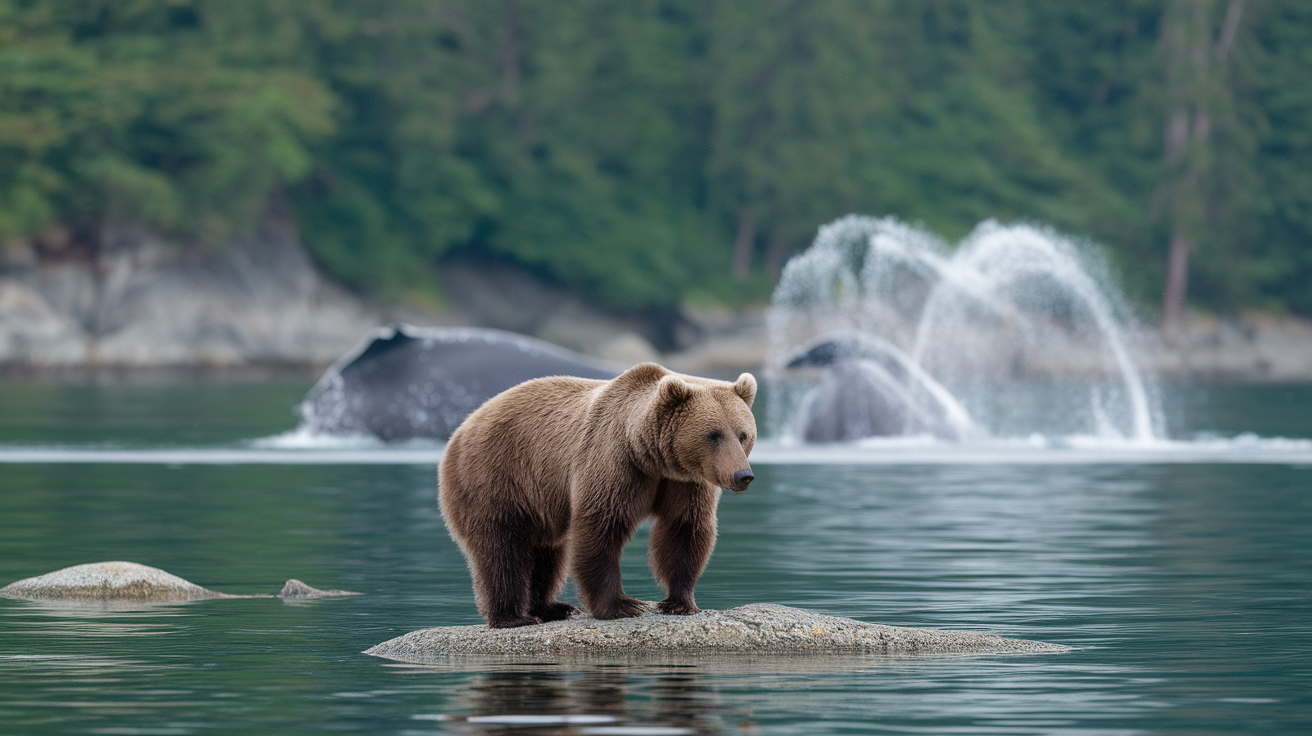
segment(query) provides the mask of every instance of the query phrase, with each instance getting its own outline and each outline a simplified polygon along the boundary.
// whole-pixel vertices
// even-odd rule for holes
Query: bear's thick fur
[[[495,396],[468,417],[450,438],[440,469],[440,504],[447,527],[469,561],[478,609],[491,627],[513,627],[567,618],[575,607],[555,600],[565,581],[566,562],[586,607],[599,620],[638,616],[644,606],[621,589],[620,553],[644,518],[652,517],[649,564],[668,594],[657,606],[663,613],[686,614],[698,612],[692,592],[714,546],[719,488],[743,491],[753,478],[747,459],[757,435],[751,409],[757,381],[745,372],[733,383],[677,374],[646,362],[609,381],[556,376],[528,381]]]

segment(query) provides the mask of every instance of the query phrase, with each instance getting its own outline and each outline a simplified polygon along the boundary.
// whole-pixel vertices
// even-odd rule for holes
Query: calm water
[[[985,463],[966,466],[760,466],[750,493],[723,500],[719,546],[698,588],[698,602],[714,609],[767,600],[882,623],[971,629],[1073,645],[1077,651],[1062,655],[906,658],[824,663],[794,661],[482,665],[464,670],[400,666],[358,652],[415,627],[478,622],[465,569],[437,514],[432,466],[0,464],[0,584],[78,563],[122,559],[153,565],[227,593],[273,593],[290,577],[366,595],[297,603],[248,598],[104,613],[0,600],[0,733],[180,734],[263,732],[680,734],[973,733],[1312,733],[1312,467],[1214,464],[1013,466]],[[282,431],[294,423],[290,409],[307,384],[142,387],[0,386],[0,444],[147,447],[229,444]],[[1174,392],[1171,432],[1312,437],[1312,388],[1205,387]],[[644,566],[642,535],[625,555],[627,590],[645,598],[659,594]]]

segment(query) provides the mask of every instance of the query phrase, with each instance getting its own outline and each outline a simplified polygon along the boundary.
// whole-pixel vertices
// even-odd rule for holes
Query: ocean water
[[[441,524],[435,501],[434,464],[441,448],[316,447],[297,457],[292,409],[307,383],[142,386],[0,385],[0,584],[84,562],[126,560],[149,564],[226,593],[274,593],[292,576],[317,587],[359,590],[361,596],[300,602],[250,598],[112,611],[0,600],[0,733],[173,734],[239,733],[696,734],[979,733],[993,734],[1312,733],[1312,460],[1312,387],[1178,386],[1166,395],[1172,444],[1138,452],[1039,437],[970,448],[888,444],[798,455],[795,448],[765,446],[751,490],[722,500],[718,546],[696,592],[703,609],[769,601],[880,623],[975,630],[1071,645],[1074,652],[1050,655],[738,660],[723,657],[670,662],[479,662],[420,668],[362,655],[368,646],[419,627],[478,623],[462,558]],[[644,564],[645,532],[625,552],[627,592],[648,599],[660,594]]]

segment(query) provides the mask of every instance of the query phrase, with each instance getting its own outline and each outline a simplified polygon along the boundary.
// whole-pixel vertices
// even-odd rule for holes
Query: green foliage
[[[662,308],[689,296],[758,294],[783,255],[806,246],[818,225],[850,212],[899,215],[954,238],[983,218],[1036,219],[1102,241],[1140,299],[1154,303],[1163,278],[1169,229],[1161,187],[1171,174],[1163,153],[1163,1],[933,0],[635,0],[621,4],[596,0],[392,0],[378,4],[339,0],[0,0],[0,238],[32,236],[58,224],[91,238],[105,221],[135,221],[174,233],[183,241],[220,242],[252,225],[284,191],[308,247],[326,270],[357,290],[388,295],[429,290],[444,255],[467,250],[519,261],[616,309]],[[1250,305],[1312,312],[1312,140],[1312,95],[1301,81],[1312,69],[1312,14],[1295,0],[1249,2],[1214,118],[1202,232],[1193,258],[1192,293],[1198,303],[1222,310]],[[745,282],[729,280],[735,237],[747,238],[756,268]]]
[[[1212,245],[1221,252],[1205,264],[1209,288],[1226,296],[1232,302],[1312,313],[1312,89],[1305,81],[1312,66],[1312,8],[1302,3],[1256,3],[1248,43],[1236,46],[1239,82],[1234,124],[1228,128],[1228,144],[1222,151],[1225,189],[1215,205],[1224,219]]]
[[[258,217],[274,184],[304,177],[315,166],[307,142],[333,133],[333,99],[324,84],[300,65],[296,13],[275,4],[248,2],[213,3],[224,12],[210,13],[210,4],[139,0],[132,2],[78,0],[37,2],[0,1],[0,167],[0,236],[24,235],[56,220],[91,235],[106,220],[137,222],[205,241],[220,242]]]

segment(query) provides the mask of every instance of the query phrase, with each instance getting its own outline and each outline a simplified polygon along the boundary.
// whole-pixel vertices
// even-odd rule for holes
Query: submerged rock
[[[765,653],[899,655],[932,654],[1025,653],[1055,653],[1069,651],[1065,646],[967,632],[887,626],[819,614],[775,604],[752,604],[723,611],[703,611],[688,617],[648,613],[636,618],[602,621],[586,616],[539,625],[508,629],[492,629],[485,626],[439,627],[415,631],[372,647],[364,653],[410,663],[441,662],[452,656],[525,655],[574,657],[628,655],[760,654]]]
[[[295,579],[288,580],[278,596],[225,594],[202,587],[160,569],[132,562],[112,561],[78,565],[15,582],[0,589],[0,597],[38,601],[107,604],[176,603],[210,599],[253,598],[311,599],[355,595],[359,593],[340,590],[319,590]]]
[[[114,603],[167,603],[223,598],[248,597],[230,595],[207,589],[157,568],[130,562],[112,561],[77,565],[35,577],[20,580],[0,589],[0,596],[39,601],[84,601]]]
[[[297,579],[289,579],[276,597],[284,599],[314,599],[319,598],[360,595],[361,593],[342,590],[323,590],[312,587]]]

